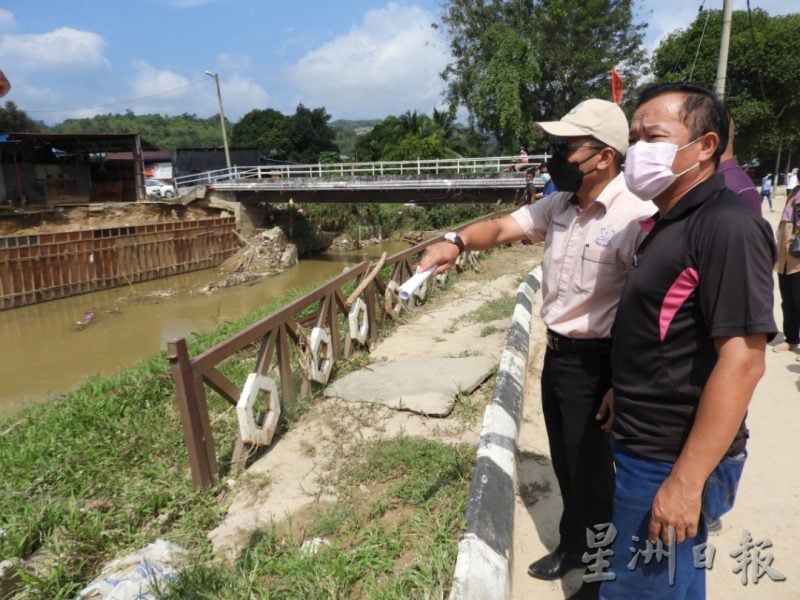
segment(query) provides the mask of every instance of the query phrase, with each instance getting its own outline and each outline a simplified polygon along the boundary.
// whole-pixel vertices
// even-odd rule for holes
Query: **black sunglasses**
[[[562,158],[566,158],[569,154],[570,150],[580,148],[601,149],[605,146],[601,146],[583,143],[584,144],[574,144],[564,140],[556,140],[551,143],[550,150],[551,154],[559,156]]]

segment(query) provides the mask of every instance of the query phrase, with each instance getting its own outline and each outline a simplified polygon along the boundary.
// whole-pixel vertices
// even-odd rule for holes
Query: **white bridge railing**
[[[242,181],[287,179],[296,178],[361,178],[376,177],[427,178],[432,177],[443,178],[450,177],[455,178],[497,174],[512,171],[523,171],[546,161],[549,156],[545,155],[530,155],[526,163],[521,163],[517,155],[511,156],[403,161],[388,161],[353,163],[331,163],[243,166],[238,166],[179,177],[175,178],[174,183],[177,188],[199,185],[209,185]]]

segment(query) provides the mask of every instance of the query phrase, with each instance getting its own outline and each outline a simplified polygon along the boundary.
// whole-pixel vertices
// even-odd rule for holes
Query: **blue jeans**
[[[699,562],[704,555],[702,551],[708,535],[706,523],[728,512],[733,505],[738,484],[746,458],[746,453],[723,459],[710,476],[703,490],[700,521],[697,536],[675,545],[671,556],[663,555],[659,562],[657,554],[651,553],[650,560],[645,565],[649,518],[653,500],[657,491],[672,469],[674,463],[646,459],[629,451],[622,443],[614,442],[616,478],[613,508],[613,524],[618,532],[611,549],[609,572],[615,574],[615,579],[603,582],[599,593],[602,600],[627,600],[634,598],[643,600],[680,599],[700,600],[705,598],[705,568]],[[670,547],[664,546],[664,552],[670,552]]]

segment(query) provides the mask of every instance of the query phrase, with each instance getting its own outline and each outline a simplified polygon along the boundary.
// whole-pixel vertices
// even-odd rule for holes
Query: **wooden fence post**
[[[176,395],[179,407],[190,464],[193,483],[196,489],[206,489],[214,483],[218,473],[213,441],[210,432],[209,416],[205,398],[199,398],[196,383],[185,340],[182,338],[168,343],[168,357],[176,387]]]

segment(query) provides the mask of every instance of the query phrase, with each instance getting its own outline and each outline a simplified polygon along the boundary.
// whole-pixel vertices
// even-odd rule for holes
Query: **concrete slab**
[[[378,403],[397,410],[405,410],[429,416],[447,416],[454,407],[456,394],[460,391],[470,393],[491,375],[497,358],[488,356],[471,356],[460,358],[436,357],[419,358],[382,364],[371,365],[364,369],[348,374],[327,387],[323,395],[330,397],[337,397],[350,402]]]

